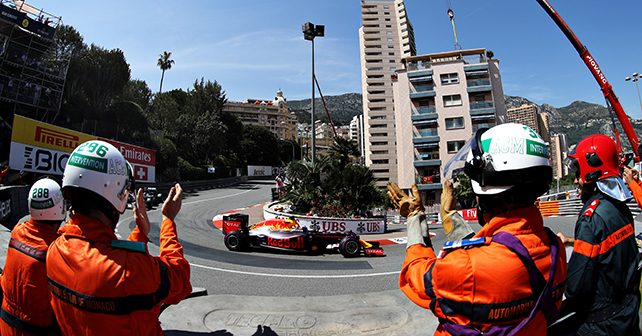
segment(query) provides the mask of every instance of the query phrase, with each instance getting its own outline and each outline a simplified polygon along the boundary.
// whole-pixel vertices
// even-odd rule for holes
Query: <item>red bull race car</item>
[[[250,249],[267,249],[321,254],[329,250],[336,250],[347,258],[362,256],[384,256],[384,250],[380,247],[378,242],[368,242],[363,240],[356,234],[352,232],[318,232],[309,230],[305,227],[301,228],[294,219],[271,219],[248,226],[248,216],[243,214],[232,214],[223,216],[222,230],[224,235],[224,242],[227,248],[232,251],[242,251]]]

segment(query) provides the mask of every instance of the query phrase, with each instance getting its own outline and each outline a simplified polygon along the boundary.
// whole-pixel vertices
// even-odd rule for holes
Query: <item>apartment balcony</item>
[[[408,71],[408,78],[412,79],[413,78],[425,77],[432,76],[433,72],[432,69],[422,69],[424,70],[420,70]]]
[[[413,86],[416,92],[425,92],[434,91],[434,85],[430,84],[414,84]]]
[[[441,160],[437,159],[431,159],[429,160],[415,160],[414,162],[414,166],[417,167],[432,167],[434,166],[439,167],[441,164]]]
[[[487,63],[482,63],[480,64],[472,64],[464,65],[464,71],[467,72],[477,71],[488,70],[489,68]]]
[[[413,137],[413,144],[422,144],[437,143],[441,140],[440,139],[438,135],[433,135],[429,136]]]
[[[368,104],[368,108],[379,108],[384,107],[384,108],[389,106],[392,104],[389,102],[369,102]]]
[[[492,102],[471,102],[470,105],[470,115],[473,116],[477,116],[490,114],[494,115],[495,114],[495,110],[494,103]]]
[[[417,177],[416,175],[416,180],[417,186],[419,190],[441,190],[442,188],[441,179],[439,175],[432,175],[422,176],[418,175]]]
[[[467,83],[468,86],[467,91],[470,92],[478,92],[491,91],[492,89],[491,83],[489,79],[477,79],[475,80],[468,80]]]
[[[436,120],[438,116],[435,107],[418,107],[411,117],[413,122],[418,121]]]

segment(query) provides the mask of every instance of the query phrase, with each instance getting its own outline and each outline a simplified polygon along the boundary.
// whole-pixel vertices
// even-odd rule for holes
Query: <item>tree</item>
[[[167,51],[164,51],[163,53],[159,55],[159,58],[157,64],[160,68],[162,71],[162,76],[161,76],[159,92],[160,94],[162,91],[162,87],[164,79],[164,75],[165,71],[171,69],[172,65],[176,62],[175,61],[170,59],[172,53]]]
[[[92,44],[89,48],[84,48],[76,55],[71,60],[66,83],[62,110],[67,116],[68,122],[72,123],[76,122],[81,123],[79,129],[83,131],[98,135],[105,128],[97,126],[100,120],[102,126],[113,119],[107,113],[110,106],[122,92],[124,87],[130,79],[130,70],[122,51],[118,49],[108,50]],[[90,129],[84,130],[86,122],[90,125]]]
[[[262,126],[248,125],[243,127],[243,135],[241,138],[241,148],[246,163],[250,165],[278,165],[279,161],[278,139],[275,134],[268,129]]]
[[[472,208],[475,204],[475,195],[472,189],[471,181],[469,177],[462,173],[455,176],[454,179],[455,184],[454,189],[454,195],[457,200],[462,208]]]
[[[352,142],[339,138],[335,138],[335,142],[332,146],[330,153],[321,156],[313,163],[302,161],[294,161],[289,164],[287,172],[288,180],[284,200],[289,201],[297,212],[305,213],[312,209],[317,214],[323,216],[345,217],[352,216],[364,216],[371,209],[385,204],[386,198],[382,191],[375,185],[375,179],[372,171],[367,167],[351,162],[348,153],[355,153]]]
[[[358,146],[355,141],[339,137],[335,137],[334,141],[329,150],[329,155],[335,157],[339,164],[340,169],[344,168],[349,163],[353,161],[351,157],[359,158],[360,154]]]
[[[124,87],[121,93],[118,98],[118,100],[125,101],[129,101],[136,104],[144,111],[148,109],[151,101],[152,95],[151,91],[146,82],[142,80],[129,80]]]

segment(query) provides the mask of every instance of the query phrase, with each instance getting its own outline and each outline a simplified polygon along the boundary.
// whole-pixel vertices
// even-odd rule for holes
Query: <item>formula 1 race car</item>
[[[268,249],[309,253],[322,253],[327,250],[329,245],[338,245],[338,251],[346,258],[356,257],[361,255],[368,256],[384,256],[384,250],[380,247],[378,242],[366,242],[353,232],[318,232],[309,230],[305,227],[301,228],[294,219],[272,219],[248,226],[248,216],[243,214],[232,214],[223,216],[222,230],[224,235],[224,242],[227,248],[232,251],[241,251],[253,248]]]

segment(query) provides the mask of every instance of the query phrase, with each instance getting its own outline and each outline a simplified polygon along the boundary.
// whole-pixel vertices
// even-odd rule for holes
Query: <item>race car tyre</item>
[[[231,251],[241,251],[245,248],[245,243],[242,235],[237,231],[233,231],[228,233],[227,233],[224,238],[224,243],[227,248]]]
[[[342,255],[347,258],[358,257],[361,251],[361,245],[358,238],[351,236],[347,236],[340,241],[339,246],[339,250]]]

